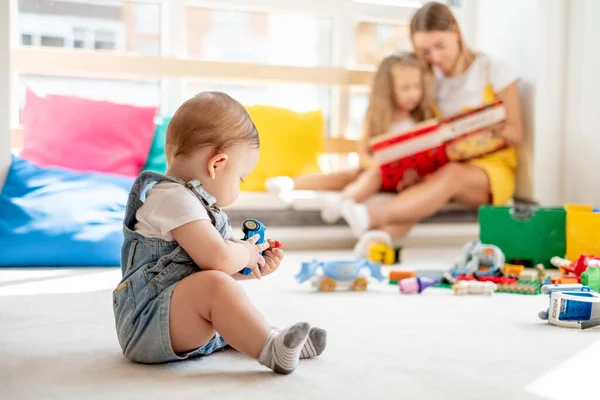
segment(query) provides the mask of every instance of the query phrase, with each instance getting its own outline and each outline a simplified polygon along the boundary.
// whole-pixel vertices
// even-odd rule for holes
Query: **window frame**
[[[126,0],[132,2],[155,4],[160,7],[160,56],[164,57],[185,58],[187,53],[185,24],[180,23],[185,20],[186,7],[191,7],[252,12],[290,12],[306,14],[314,17],[331,19],[331,67],[350,67],[353,63],[354,29],[357,22],[368,22],[386,24],[403,24],[409,21],[416,8],[412,7],[375,4],[349,0],[308,0],[284,4],[279,0]],[[348,87],[332,86],[330,103],[331,111],[331,132],[334,137],[347,131],[349,119],[350,91]],[[160,82],[160,113],[167,113],[172,106],[181,102],[184,91],[185,77],[161,77]],[[11,47],[17,46],[21,36],[18,21],[18,0],[9,0],[11,8]],[[453,9],[455,13],[460,14],[464,32],[473,32],[474,18],[464,18],[465,14],[472,17],[475,5],[467,0],[461,10]],[[13,89],[11,100],[11,127],[18,121],[18,108],[17,95]],[[16,73],[12,71],[12,89],[18,87]],[[71,28],[71,35],[68,41],[72,48],[74,36]],[[32,44],[39,43],[39,39],[34,36]]]

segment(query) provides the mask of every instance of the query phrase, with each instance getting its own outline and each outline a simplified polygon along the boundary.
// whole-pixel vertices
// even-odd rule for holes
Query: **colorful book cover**
[[[397,186],[403,178],[406,171],[410,170],[422,177],[434,172],[444,165],[452,161],[464,161],[483,156],[507,147],[505,140],[494,135],[487,128],[505,120],[505,111],[501,101],[496,102],[454,115],[441,120],[431,120],[418,124],[409,131],[386,134],[372,139],[369,144],[374,160],[380,165],[384,191],[395,191]]]

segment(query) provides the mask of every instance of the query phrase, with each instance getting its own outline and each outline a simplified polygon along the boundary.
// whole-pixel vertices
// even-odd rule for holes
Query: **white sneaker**
[[[325,205],[321,211],[321,216],[322,220],[328,224],[333,224],[339,221],[342,217],[341,210],[341,204],[342,200],[340,194],[332,194],[327,196],[325,201]]]
[[[351,200],[345,200],[342,202],[341,209],[342,215],[343,217],[350,227],[353,233],[357,238],[359,237],[368,230],[370,223],[369,218],[368,211],[366,206],[362,204],[358,204]]]

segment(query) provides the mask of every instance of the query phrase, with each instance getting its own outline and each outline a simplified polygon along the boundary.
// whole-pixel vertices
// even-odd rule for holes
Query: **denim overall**
[[[144,171],[135,181],[128,198],[124,222],[124,240],[121,252],[121,268],[123,278],[113,293],[113,308],[119,342],[125,356],[134,361],[144,363],[158,363],[178,360],[209,354],[227,345],[218,334],[202,347],[183,354],[176,354],[172,349],[169,331],[169,308],[171,296],[177,283],[186,277],[201,270],[184,250],[176,241],[168,241],[158,238],[146,237],[134,231],[136,221],[136,213],[143,203],[147,191],[155,184],[166,181],[175,182],[186,186],[191,190],[206,209],[213,224],[224,239],[231,239],[232,231],[225,213],[215,206],[215,198],[204,190],[199,181],[185,182],[176,178]]]

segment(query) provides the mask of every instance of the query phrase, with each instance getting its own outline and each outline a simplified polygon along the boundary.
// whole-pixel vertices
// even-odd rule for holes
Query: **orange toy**
[[[407,270],[392,270],[389,276],[389,280],[390,284],[397,284],[400,280],[417,277],[415,271]]]

